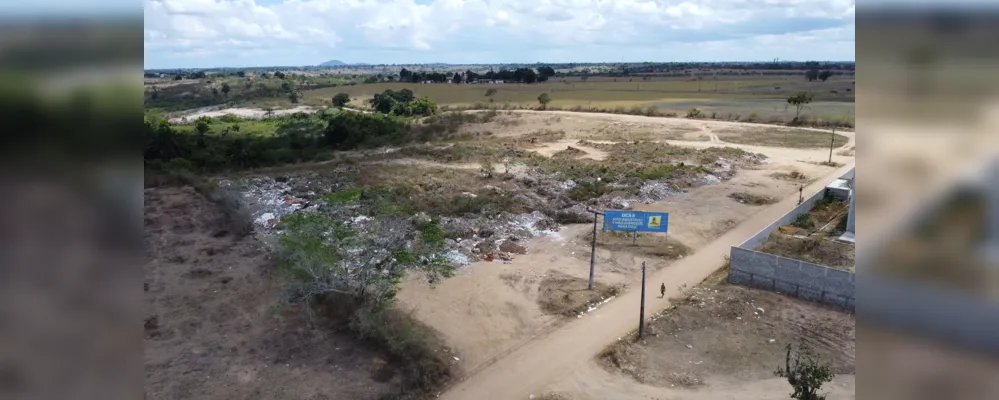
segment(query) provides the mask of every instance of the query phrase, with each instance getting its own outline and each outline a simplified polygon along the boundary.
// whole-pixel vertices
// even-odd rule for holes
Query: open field
[[[513,84],[425,84],[391,83],[371,84],[303,91],[303,103],[308,104],[328,104],[334,95],[341,92],[348,93],[352,99],[352,106],[363,107],[366,99],[385,90],[412,89],[417,96],[428,96],[443,106],[460,107],[486,107],[509,108],[536,107],[538,95],[548,92],[553,100],[547,107],[555,109],[570,109],[576,107],[614,111],[622,113],[638,108],[638,114],[651,112],[684,116],[692,108],[698,108],[706,118],[768,122],[788,122],[794,117],[794,107],[788,108],[785,100],[790,95],[799,91],[812,91],[815,96],[813,103],[801,113],[804,119],[849,122],[852,127],[854,112],[853,77],[835,77],[826,82],[808,82],[798,77],[727,77],[700,81],[678,78],[662,78],[645,81],[638,78],[606,78],[583,81],[567,78],[565,82],[557,81],[531,85]],[[496,93],[490,96],[484,95],[488,89],[495,89]]]

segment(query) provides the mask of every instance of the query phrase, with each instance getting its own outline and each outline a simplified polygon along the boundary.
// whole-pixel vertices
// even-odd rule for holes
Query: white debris
[[[760,313],[764,313],[764,309],[759,307],[757,309]]]
[[[277,217],[272,213],[264,213],[257,217],[254,222],[261,227],[268,228],[269,223]]]
[[[769,339],[768,338],[768,343],[774,343],[775,341],[775,339],[771,339],[773,338]]]
[[[685,346],[689,349],[692,349],[693,348],[692,345],[688,344]]]

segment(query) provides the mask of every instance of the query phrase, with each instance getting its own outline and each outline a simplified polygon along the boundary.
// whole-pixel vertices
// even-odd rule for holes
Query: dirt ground
[[[689,290],[666,311],[651,317],[646,328],[646,339],[636,342],[626,338],[599,355],[599,363],[609,370],[625,374],[646,385],[695,389],[720,384],[754,381],[771,378],[775,369],[784,362],[786,344],[805,343],[814,348],[821,359],[830,362],[836,374],[853,374],[855,361],[855,323],[852,315],[773,293],[725,284],[725,270],[703,284]]]
[[[313,329],[301,309],[279,309],[279,290],[274,281],[267,276],[268,262],[266,251],[254,237],[237,238],[222,229],[221,216],[213,204],[189,187],[145,189],[145,227],[146,255],[144,292],[145,369],[146,397],[153,399],[357,399],[376,398],[396,387],[398,379],[394,370],[375,352],[348,336],[329,329]]]
[[[606,156],[597,149],[578,143],[581,139],[595,140],[594,135],[612,143],[637,131],[655,140],[679,146],[698,148],[731,146],[767,155],[770,163],[738,172],[733,179],[717,184],[698,187],[656,203],[633,205],[636,210],[670,212],[669,243],[661,243],[649,236],[640,238],[640,247],[632,248],[629,239],[598,246],[596,257],[596,281],[615,287],[628,287],[638,279],[643,260],[653,271],[668,268],[672,259],[667,245],[676,243],[676,258],[695,251],[767,206],[744,204],[729,197],[733,193],[747,192],[776,199],[796,196],[800,184],[828,174],[833,168],[816,164],[828,158],[828,150],[793,149],[748,145],[732,145],[712,136],[712,129],[725,129],[729,135],[741,128],[751,135],[758,125],[621,115],[560,112],[538,113],[516,111],[502,114],[490,123],[461,128],[465,130],[491,131],[496,136],[528,135],[543,129],[565,131],[565,138],[539,145],[541,154],[551,156],[572,147],[580,151],[577,156],[598,159]],[[571,224],[554,234],[533,239],[524,243],[529,252],[510,261],[478,262],[459,269],[459,275],[432,289],[415,279],[405,282],[399,296],[402,304],[415,312],[416,317],[440,331],[461,356],[460,367],[466,375],[474,373],[528,342],[538,334],[555,328],[572,319],[546,313],[539,304],[541,282],[553,271],[586,281],[589,270],[591,224]],[[675,140],[678,131],[686,135],[697,131],[709,139]],[[850,163],[851,158],[837,155],[834,159]],[[524,277],[515,284],[510,284],[510,276]],[[846,145],[852,145],[852,133],[846,132],[851,141]],[[784,178],[792,175],[806,178]]]

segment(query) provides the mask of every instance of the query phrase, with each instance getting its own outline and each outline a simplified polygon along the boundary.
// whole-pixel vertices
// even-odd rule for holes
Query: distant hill
[[[331,61],[324,62],[318,65],[320,66],[327,67],[339,66],[343,66],[350,65],[339,60],[329,60]]]

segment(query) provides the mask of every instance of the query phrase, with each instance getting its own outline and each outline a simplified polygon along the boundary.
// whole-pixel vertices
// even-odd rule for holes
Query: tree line
[[[548,66],[541,66],[536,69],[526,68],[491,70],[481,74],[468,70],[464,72],[443,73],[439,72],[412,71],[405,68],[401,68],[398,81],[416,83],[430,81],[436,83],[444,83],[449,82],[458,84],[475,82],[481,79],[490,80],[501,80],[507,82],[533,84],[531,83],[545,82],[551,77],[555,75],[555,70]]]
[[[275,135],[257,135],[239,134],[239,124],[226,118],[201,118],[195,123],[193,132],[177,128],[167,121],[146,119],[144,126],[145,145],[144,158],[147,167],[160,168],[179,166],[191,170],[209,172],[262,167],[314,160],[333,151],[378,147],[403,143],[410,139],[410,126],[405,119],[391,116],[334,111],[312,115],[301,113],[275,119],[277,123]],[[208,134],[214,127],[217,134]]]

